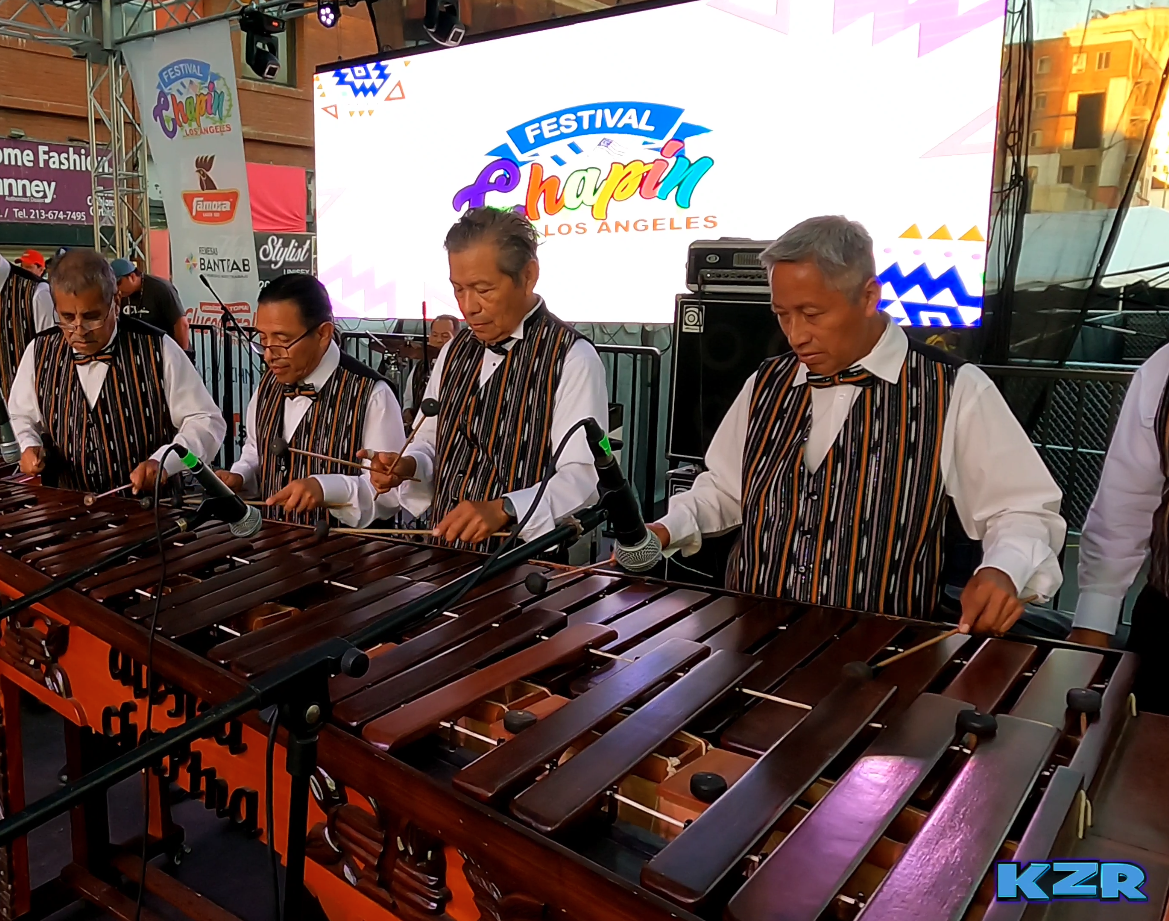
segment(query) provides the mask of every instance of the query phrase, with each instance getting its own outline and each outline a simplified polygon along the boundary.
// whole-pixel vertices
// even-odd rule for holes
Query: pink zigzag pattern
[[[319,281],[327,287],[336,282],[340,282],[342,299],[346,300],[360,292],[364,295],[364,316],[376,317],[383,309],[386,317],[392,317],[396,308],[396,284],[392,281],[380,286],[376,285],[374,268],[370,268],[355,274],[353,269],[352,256],[347,256],[338,263],[320,272]]]
[[[1004,16],[1003,0],[987,0],[960,14],[958,0],[835,0],[833,32],[837,32],[870,13],[874,14],[873,44],[877,44],[915,25],[920,25],[918,58]]]

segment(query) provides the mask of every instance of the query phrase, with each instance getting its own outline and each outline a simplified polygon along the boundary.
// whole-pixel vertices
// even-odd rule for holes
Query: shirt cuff
[[[423,453],[415,454],[408,450],[404,454],[416,460],[415,476],[418,482],[404,481],[397,489],[400,506],[416,518],[421,517],[430,507],[433,501],[433,463],[431,458]]]
[[[17,438],[21,451],[34,447],[43,447],[43,441],[38,433],[31,431],[18,433]]]
[[[531,517],[519,535],[522,540],[528,541],[553,529],[555,525],[547,500],[547,490],[545,495],[532,513]],[[513,503],[518,521],[523,521],[533,504],[539,491],[539,485],[504,494]]]
[[[243,485],[241,493],[248,496],[256,497],[258,492],[257,469],[246,461],[241,460],[234,463],[230,469],[231,473],[238,475],[243,478]]]
[[[1034,602],[1043,602],[1053,597],[1062,583],[1063,579],[1058,560],[1049,547],[1037,541],[1031,554],[1024,548],[1000,543],[984,547],[983,559],[976,571],[992,568],[1002,571],[1011,579],[1020,597],[1035,595]]]
[[[1116,633],[1124,601],[1124,597],[1117,597],[1095,592],[1081,592],[1078,598],[1072,629],[1079,628],[1089,629],[1112,635]]]
[[[172,477],[184,470],[187,469],[176,453],[172,451],[167,458],[164,465],[164,469],[168,477]],[[188,451],[190,450],[187,446],[177,439],[173,443],[162,446],[149,456],[151,460],[160,461],[164,453],[166,453],[173,444],[183,448]]]
[[[684,508],[672,508],[657,523],[666,528],[670,536],[670,543],[668,548],[664,548],[664,555],[668,557],[680,551],[683,556],[690,556],[698,552],[702,545],[702,534],[693,515]]]
[[[321,485],[324,503],[329,506],[336,506],[328,510],[344,527],[361,527],[361,510],[356,500],[356,478],[340,474],[312,475],[312,477]]]

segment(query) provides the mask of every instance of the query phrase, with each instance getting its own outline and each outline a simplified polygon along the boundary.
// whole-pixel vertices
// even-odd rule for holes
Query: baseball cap
[[[22,267],[37,266],[43,269],[45,266],[45,258],[39,251],[31,249],[24,252],[19,258],[19,263]]]
[[[119,258],[111,261],[111,267],[115,275],[119,279],[130,275],[136,272],[137,268],[130,260],[123,258]]]

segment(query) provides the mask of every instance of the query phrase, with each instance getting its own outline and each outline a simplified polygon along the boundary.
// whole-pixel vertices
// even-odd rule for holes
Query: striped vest
[[[96,404],[91,410],[75,367],[72,349],[59,329],[48,330],[35,337],[35,378],[45,440],[61,487],[100,493],[129,482],[131,472],[160,447],[170,442],[176,433],[164,392],[163,333],[131,318],[121,318],[111,349],[113,357]]]
[[[37,334],[33,301],[36,290],[43,282],[33,274],[15,265],[10,265],[8,278],[0,288],[0,388],[6,400],[9,393],[21,358],[28,345]]]
[[[357,462],[356,453],[362,449],[368,400],[381,376],[348,354],[342,352],[336,369],[322,388],[288,443],[290,447]],[[256,440],[260,456],[258,480],[261,497],[266,498],[281,490],[292,480],[319,474],[353,475],[352,468],[295,453],[285,458],[274,457],[268,450],[275,436],[284,434],[284,387],[271,372],[265,372],[257,392]],[[285,513],[282,507],[261,507],[262,513],[268,518],[311,523],[321,516],[319,511],[306,515]]]
[[[943,353],[911,341],[897,383],[876,378],[861,391],[839,436],[814,475],[803,464],[804,446],[812,423],[810,387],[793,385],[799,362],[793,354],[767,360],[759,369],[752,397],[743,461],[743,535],[740,555],[730,580],[738,590],[799,601],[909,617],[930,617],[937,600],[944,522],[951,503],[944,490],[941,467],[942,431],[959,363]]]
[[[1164,596],[1169,596],[1169,382],[1162,395],[1154,422],[1154,430],[1159,447],[1161,470],[1166,479],[1162,492],[1162,500],[1153,517],[1153,526],[1150,541],[1151,556],[1148,583]]]
[[[566,356],[581,335],[559,320],[542,305],[525,321],[523,338],[516,341],[484,387],[478,385],[485,347],[465,328],[451,341],[443,366],[439,392],[440,409],[437,424],[433,523],[441,521],[461,500],[490,501],[512,491],[536,485],[548,472],[556,446],[551,443],[552,408]]]

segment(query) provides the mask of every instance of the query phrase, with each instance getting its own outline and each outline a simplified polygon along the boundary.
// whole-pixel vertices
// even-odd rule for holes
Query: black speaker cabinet
[[[667,441],[667,457],[679,461],[701,461],[719,424],[748,377],[755,372],[765,358],[789,351],[789,347],[771,310],[768,290],[759,288],[738,294],[686,294],[677,296],[674,328],[670,410]]]

